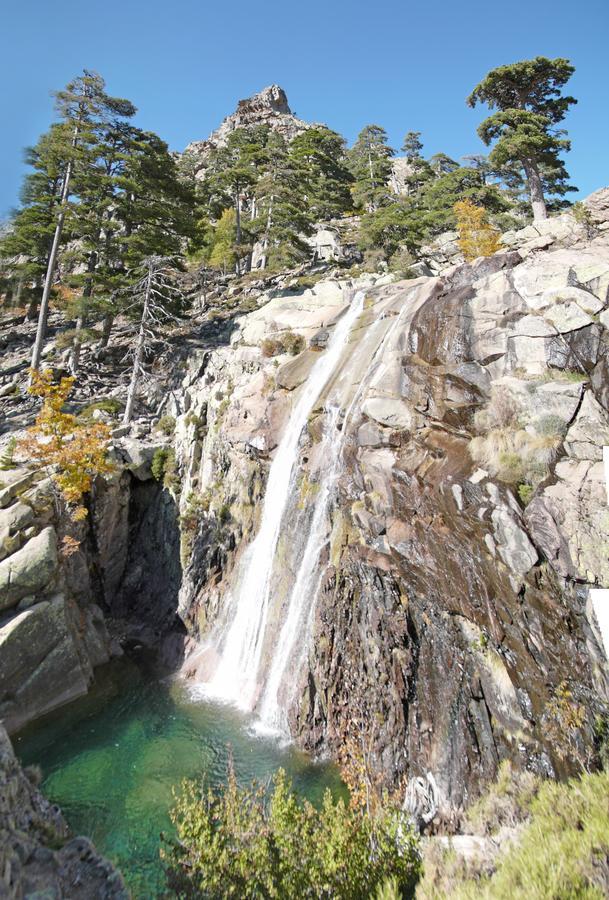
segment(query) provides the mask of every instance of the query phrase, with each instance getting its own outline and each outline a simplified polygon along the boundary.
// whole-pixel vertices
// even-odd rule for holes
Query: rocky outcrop
[[[181,573],[176,503],[151,474],[151,459],[160,445],[128,438],[114,449],[120,467],[111,477],[96,484],[90,500],[90,512],[84,523],[74,523],[58,502],[50,480],[26,475],[18,468],[1,473],[8,505],[0,510],[0,623],[0,720],[11,733],[45,713],[89,691],[95,668],[133,642],[161,648],[166,662],[176,664],[181,660],[183,626],[176,614]],[[115,637],[111,639],[106,622],[112,617]]]
[[[6,732],[0,724],[0,895],[10,900],[38,897],[64,898],[68,900],[128,900],[129,894],[120,875],[111,864],[100,856],[87,838],[70,836],[68,827],[57,807],[50,804],[36,788],[37,774],[35,770],[24,771],[17,760]]]

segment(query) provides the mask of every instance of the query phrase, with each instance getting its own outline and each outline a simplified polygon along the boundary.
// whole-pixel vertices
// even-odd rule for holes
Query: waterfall
[[[307,652],[313,621],[316,599],[323,575],[319,562],[322,551],[329,538],[329,507],[340,472],[344,442],[347,434],[349,421],[382,361],[383,354],[401,323],[406,309],[413,310],[405,305],[388,329],[377,347],[343,418],[341,432],[336,435],[341,406],[333,405],[328,409],[328,420],[324,433],[323,457],[326,463],[315,502],[315,506],[302,559],[288,600],[287,611],[276,647],[258,711],[262,729],[289,733],[286,716],[292,697],[280,697],[280,691],[287,681],[286,672],[298,641],[301,651],[292,668],[290,683],[293,688]],[[383,317],[376,320],[375,325],[382,325]]]
[[[246,710],[252,709],[257,701],[260,662],[265,635],[269,605],[271,580],[277,545],[286,508],[294,491],[299,459],[298,452],[301,435],[310,414],[339,363],[353,325],[363,309],[364,293],[360,291],[354,297],[349,308],[336,324],[325,351],[316,362],[303,386],[301,394],[292,412],[270,468],[258,534],[244,555],[231,605],[233,617],[226,633],[218,666],[206,689],[208,694],[233,703]]]

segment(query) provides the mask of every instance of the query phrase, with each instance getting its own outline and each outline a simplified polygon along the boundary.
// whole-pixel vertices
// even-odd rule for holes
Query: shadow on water
[[[281,747],[271,739],[252,735],[246,717],[229,708],[192,699],[182,682],[169,678],[161,678],[152,660],[141,655],[137,658],[115,660],[99,671],[92,693],[33,724],[14,738],[15,750],[24,764],[39,764],[43,771],[43,790],[52,801],[60,805],[74,832],[90,836],[100,850],[120,868],[135,898],[161,897],[164,880],[159,858],[159,832],[172,832],[167,812],[172,802],[172,790],[185,778],[204,774],[212,785],[225,781],[229,752],[233,757],[237,778],[244,784],[254,778],[265,781],[280,765],[288,772],[298,793],[317,803],[327,787],[337,794],[344,790],[334,766],[311,763],[310,758],[290,747]]]

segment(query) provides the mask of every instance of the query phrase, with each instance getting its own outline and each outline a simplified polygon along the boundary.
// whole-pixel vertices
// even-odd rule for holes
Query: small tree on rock
[[[458,241],[461,250],[467,262],[481,256],[489,256],[501,249],[501,243],[499,233],[489,223],[486,216],[486,211],[469,200],[465,199],[456,203],[454,208],[459,236]]]
[[[72,518],[77,521],[86,517],[87,511],[82,502],[83,496],[90,490],[94,476],[106,474],[112,471],[112,465],[106,456],[111,435],[110,428],[104,423],[83,423],[74,415],[64,411],[64,406],[74,383],[74,377],[65,377],[56,382],[51,370],[38,371],[32,370],[29,392],[42,399],[42,406],[34,424],[17,446],[17,451],[30,462],[34,461],[53,470],[51,477],[58,487],[65,501],[72,509]]]

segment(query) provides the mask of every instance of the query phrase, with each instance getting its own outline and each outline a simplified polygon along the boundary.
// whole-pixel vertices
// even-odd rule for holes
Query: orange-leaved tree
[[[484,208],[478,206],[468,199],[456,202],[454,206],[454,212],[457,219],[457,229],[459,234],[458,243],[467,262],[481,256],[489,256],[502,248],[499,232],[488,222]]]
[[[81,423],[75,415],[62,411],[74,382],[74,377],[64,377],[55,383],[52,370],[31,370],[30,393],[42,399],[42,405],[33,426],[27,430],[26,436],[17,444],[18,452],[30,462],[35,462],[52,469],[51,476],[71,510],[72,519],[79,521],[86,517],[87,511],[82,502],[84,496],[90,489],[94,476],[110,473],[113,467],[107,455],[111,434],[109,426],[102,423]]]

